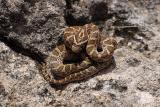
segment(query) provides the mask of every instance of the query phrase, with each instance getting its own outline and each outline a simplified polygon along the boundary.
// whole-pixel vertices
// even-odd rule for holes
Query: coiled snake
[[[52,84],[64,84],[75,81],[80,80],[82,80],[89,77],[93,75],[99,71],[105,68],[111,63],[111,58],[112,60],[113,53],[117,46],[117,44],[116,40],[112,37],[105,37],[101,35],[99,30],[97,26],[92,23],[91,24],[87,24],[83,26],[75,26],[66,28],[64,32],[64,44],[57,46],[49,55],[46,59],[42,66],[41,70],[40,71],[45,80]],[[64,60],[67,59],[74,60],[76,56],[77,53],[79,58],[83,59],[79,62],[69,63],[64,63]],[[61,77],[61,79],[56,79],[51,77],[50,71],[55,75]],[[99,49],[101,50],[99,52],[98,48]]]

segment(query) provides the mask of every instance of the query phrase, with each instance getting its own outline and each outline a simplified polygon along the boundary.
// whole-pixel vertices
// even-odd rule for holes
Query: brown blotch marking
[[[62,72],[65,66],[64,65],[61,65],[57,68],[59,69],[57,70]]]
[[[74,36],[70,37],[67,41],[70,43],[74,43]]]
[[[108,51],[111,53],[114,51],[114,47],[112,46],[107,46]]]
[[[66,64],[68,65],[65,65],[65,71],[67,72],[71,70],[70,68],[70,64]]]
[[[72,33],[65,33],[64,36],[64,38],[68,38],[71,34]]]
[[[77,68],[76,64],[72,64],[72,69],[77,70]]]
[[[71,33],[75,31],[76,27],[77,26],[73,27],[69,27],[65,29],[65,32],[71,32]]]
[[[84,70],[79,72],[75,75],[77,75],[77,79],[78,79],[82,78],[84,74],[83,75],[83,71],[86,71]]]
[[[94,31],[95,31],[99,28],[95,25],[93,24],[92,23],[90,28]]]
[[[80,42],[80,41],[84,35],[83,29],[79,29],[81,30],[78,32],[76,32],[75,37],[75,41],[76,43]]]
[[[82,28],[81,26],[80,26],[74,26],[74,31],[79,31],[81,27]]]
[[[81,29],[81,30],[78,35],[79,38],[82,38],[84,35],[84,29]]]
[[[74,64],[70,64],[70,70],[71,70],[74,71],[72,70],[76,71],[77,70],[77,66]]]
[[[109,39],[105,40],[104,39],[104,44],[112,44],[112,41]]]
[[[90,40],[89,39],[88,44],[95,44],[97,40]]]
[[[116,49],[118,44],[116,40],[114,39],[112,39],[112,43],[115,49]]]
[[[88,36],[86,32],[85,35],[83,38],[83,40],[88,40],[88,38],[89,34]]]
[[[52,51],[52,56],[48,57],[47,59],[54,61],[58,60],[57,59],[57,56],[59,55],[55,55]]]
[[[88,45],[87,47],[87,51],[90,52],[94,49],[94,45]]]
[[[70,81],[74,78],[72,78],[72,74],[70,75],[66,77],[65,77],[64,81],[66,82],[70,82],[68,81],[72,82]]]
[[[52,67],[53,66],[55,69],[60,65],[57,63],[53,63]],[[58,67],[58,69],[59,69],[59,68]]]
[[[70,38],[69,41],[73,43],[74,41],[74,36]]]
[[[93,39],[98,39],[100,37],[98,32],[93,31],[95,32],[93,33],[92,31],[91,36],[90,38]]]
[[[88,37],[86,36],[84,36],[81,38],[78,37],[79,41],[78,39],[78,44],[83,44],[87,42]]]

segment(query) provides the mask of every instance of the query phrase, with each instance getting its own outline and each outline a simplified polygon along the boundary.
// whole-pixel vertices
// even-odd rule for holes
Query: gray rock
[[[42,0],[39,1],[35,0],[31,1],[27,1],[21,0],[22,1],[16,0],[13,1],[9,0],[5,0],[1,1],[2,4],[1,8],[4,11],[0,11],[2,15],[0,18],[1,23],[2,23],[0,27],[2,29],[1,34],[2,32],[1,40],[5,41],[3,42],[9,41],[16,45],[16,43],[18,48],[23,49],[22,51],[27,50],[25,51],[30,51],[31,54],[34,53],[40,54],[38,52],[45,54],[55,46],[60,38],[63,32],[63,30],[62,30],[65,26],[65,24],[63,16],[63,11],[65,4],[65,3],[58,0],[51,1],[49,0],[48,1]],[[27,54],[29,52],[23,52]]]
[[[59,106],[66,107],[139,107],[160,107],[160,28],[160,0],[141,0],[137,1],[133,0],[60,0],[0,0],[0,106],[5,107],[21,106],[24,107],[55,107]],[[117,49],[114,54],[115,63],[106,69],[100,72],[94,76],[86,80],[69,84],[65,86],[56,87],[48,84],[40,74],[36,63],[44,60],[44,56],[48,54],[54,48],[56,44],[60,43],[63,35],[64,28],[73,25],[81,25],[92,22],[98,25],[102,34],[110,36],[115,35],[119,44]]]

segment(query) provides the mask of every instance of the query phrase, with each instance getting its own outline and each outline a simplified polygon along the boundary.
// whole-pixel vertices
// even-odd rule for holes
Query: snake
[[[94,60],[98,62],[104,62],[108,60],[113,54],[113,53],[117,46],[117,41],[112,37],[107,37],[100,35],[100,32],[98,28],[95,24],[91,23],[92,24],[87,24],[83,26],[75,26],[67,28],[64,33],[64,37],[65,43],[73,52],[78,53],[84,49],[85,48],[88,55]],[[103,48],[101,52],[98,51],[98,48]]]
[[[65,84],[76,81],[82,80],[90,77],[106,67],[111,63],[113,56],[114,51],[117,47],[117,43],[116,39],[112,37],[108,37],[101,35],[99,30],[97,26],[95,24],[91,23],[90,24],[86,24],[82,26],[72,26],[65,29],[64,34],[64,44],[62,44],[53,49],[51,53],[50,53],[41,67],[41,73],[45,80],[52,84],[60,85]],[[78,59],[79,58],[83,59],[79,62],[68,63],[64,63],[64,59],[69,59],[73,60],[76,55],[78,55]],[[52,77],[51,78],[52,73],[55,75],[60,77],[60,79],[56,79]]]

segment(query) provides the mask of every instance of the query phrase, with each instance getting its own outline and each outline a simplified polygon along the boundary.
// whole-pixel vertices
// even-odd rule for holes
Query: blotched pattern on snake
[[[97,26],[95,24],[91,23],[92,24],[87,24],[83,26],[74,26],[66,28],[64,32],[64,44],[58,46],[54,49],[53,50],[46,59],[44,64],[42,66],[40,71],[45,80],[52,84],[64,84],[75,81],[82,80],[89,77],[93,75],[99,71],[107,67],[111,62],[111,60],[113,56],[114,50],[116,49],[117,45],[115,38],[111,37],[106,37],[101,35],[99,30]],[[56,79],[51,76],[50,72],[59,77],[61,77],[61,79]],[[75,63],[64,63],[64,60],[68,60],[68,59],[73,61]],[[78,62],[76,60],[80,58],[82,60]]]

